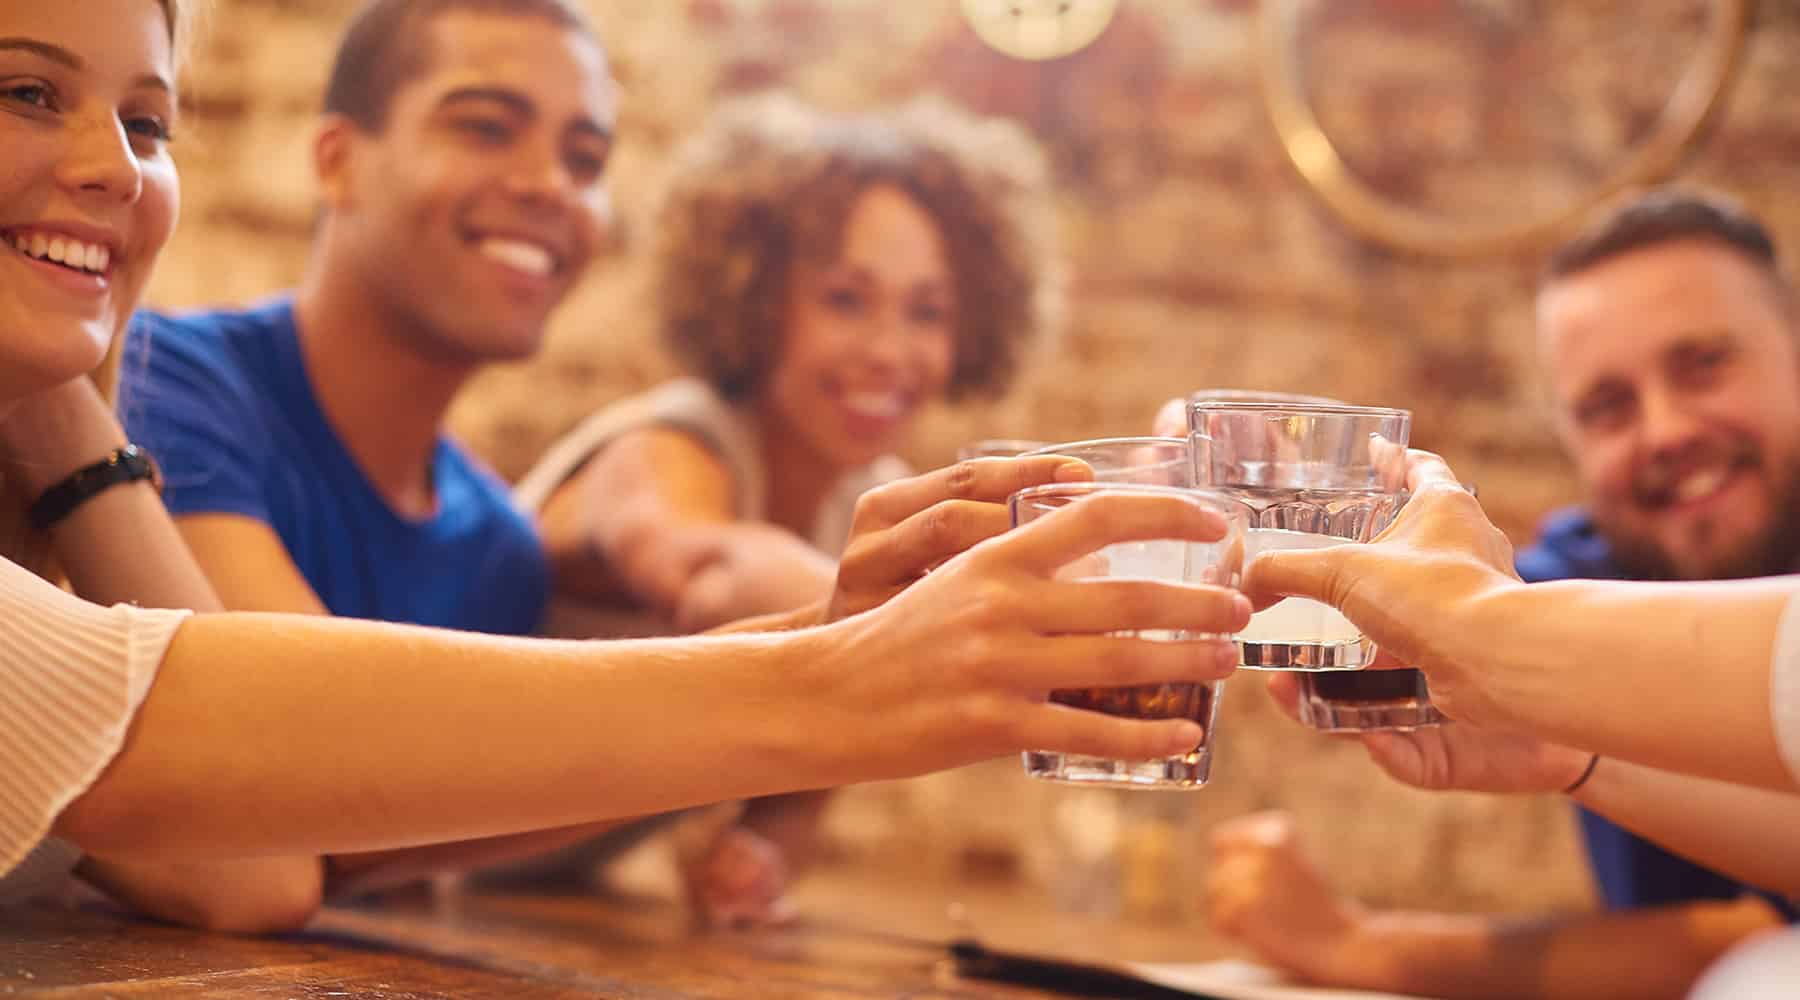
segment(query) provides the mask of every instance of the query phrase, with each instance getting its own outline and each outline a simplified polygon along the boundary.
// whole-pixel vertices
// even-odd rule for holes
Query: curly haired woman
[[[1017,126],[968,116],[939,101],[918,100],[887,114],[832,115],[778,96],[729,103],[676,156],[656,221],[653,259],[656,318],[663,342],[692,374],[600,410],[553,448],[519,488],[522,504],[537,511],[562,595],[550,627],[562,633],[692,631],[814,603],[828,594],[858,494],[908,473],[895,453],[925,405],[1004,392],[1030,344],[1054,325],[1057,304],[1044,156]],[[712,852],[716,886],[763,880],[769,903],[785,880],[782,853],[805,854],[823,798],[756,803]],[[717,894],[713,916],[768,917],[774,910],[728,903],[760,895],[747,885]]]

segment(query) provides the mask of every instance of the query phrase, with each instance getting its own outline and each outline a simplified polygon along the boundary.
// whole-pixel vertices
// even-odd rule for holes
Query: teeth
[[[14,234],[6,241],[21,252],[33,257],[52,261],[71,268],[97,273],[104,273],[110,265],[111,250],[101,245],[85,243],[68,237],[38,233]]]
[[[1726,471],[1721,469],[1712,469],[1687,476],[1677,484],[1673,492],[1675,500],[1680,503],[1687,503],[1710,495],[1718,490],[1724,483],[1728,475]]]
[[[845,403],[848,408],[860,415],[877,418],[892,418],[902,414],[905,408],[902,396],[892,393],[866,392],[846,393]]]
[[[508,239],[490,238],[480,242],[479,250],[486,256],[516,269],[535,276],[544,277],[551,274],[555,266],[554,256],[547,249],[535,244]]]

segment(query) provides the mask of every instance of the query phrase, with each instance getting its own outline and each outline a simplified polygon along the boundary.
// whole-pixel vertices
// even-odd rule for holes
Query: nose
[[[1669,455],[1678,452],[1701,436],[1703,424],[1692,408],[1676,395],[1669,392],[1657,391],[1644,394],[1641,404],[1640,443],[1645,453],[1651,456]]]
[[[136,201],[143,189],[142,167],[122,124],[112,115],[88,117],[76,124],[71,132],[71,144],[56,173],[61,185],[78,196],[97,196],[128,203]]]
[[[504,185],[509,194],[524,202],[540,205],[552,205],[569,198],[575,187],[574,179],[557,149],[537,142],[524,145],[509,165],[504,180]]]
[[[876,319],[863,342],[865,361],[873,366],[885,369],[897,369],[905,366],[912,353],[916,339],[910,330],[903,303],[891,302],[879,310]]]

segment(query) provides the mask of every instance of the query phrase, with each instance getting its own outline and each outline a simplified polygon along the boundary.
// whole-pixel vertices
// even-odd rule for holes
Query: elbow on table
[[[302,928],[323,904],[323,866],[317,856],[262,857],[216,863],[239,869],[229,876],[210,867],[214,862],[193,860],[208,855],[204,845],[196,845],[190,816],[153,794],[137,795],[101,784],[78,798],[58,817],[53,831],[91,856],[205,869],[183,888],[136,897],[133,902],[159,918],[207,930],[247,934],[278,933]]]
[[[322,879],[317,861],[305,858],[304,864],[295,863],[295,870],[275,878],[261,878],[254,889],[242,892],[209,892],[187,903],[188,912],[178,917],[181,923],[211,932],[247,935],[278,934],[302,930],[317,913],[323,902]]]

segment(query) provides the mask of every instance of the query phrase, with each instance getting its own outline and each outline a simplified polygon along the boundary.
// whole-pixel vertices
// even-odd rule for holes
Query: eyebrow
[[[1723,328],[1700,328],[1683,334],[1665,349],[1664,354],[1671,354],[1684,350],[1713,346],[1734,340],[1733,330]]]
[[[85,62],[76,54],[62,47],[28,38],[0,38],[0,51],[21,51],[30,53],[73,70],[80,71],[86,68]],[[172,84],[156,73],[147,73],[135,80],[133,86],[148,86],[169,93],[173,92]]]
[[[445,94],[438,102],[440,108],[466,102],[486,101],[504,105],[510,112],[527,117],[534,116],[537,110],[531,101],[517,92],[500,87],[482,86],[468,86],[454,89]],[[612,138],[612,131],[591,118],[583,117],[573,122],[570,128],[609,142]]]
[[[78,56],[66,49],[47,43],[25,38],[0,38],[0,51],[11,50],[28,52],[75,70],[83,69],[85,64]]]
[[[868,264],[841,256],[838,260],[829,263],[822,269],[822,273],[841,272],[845,275],[862,280],[874,280],[875,269]],[[936,292],[953,293],[956,287],[953,276],[947,274],[930,276],[909,282],[909,289],[914,290],[921,288]]]

